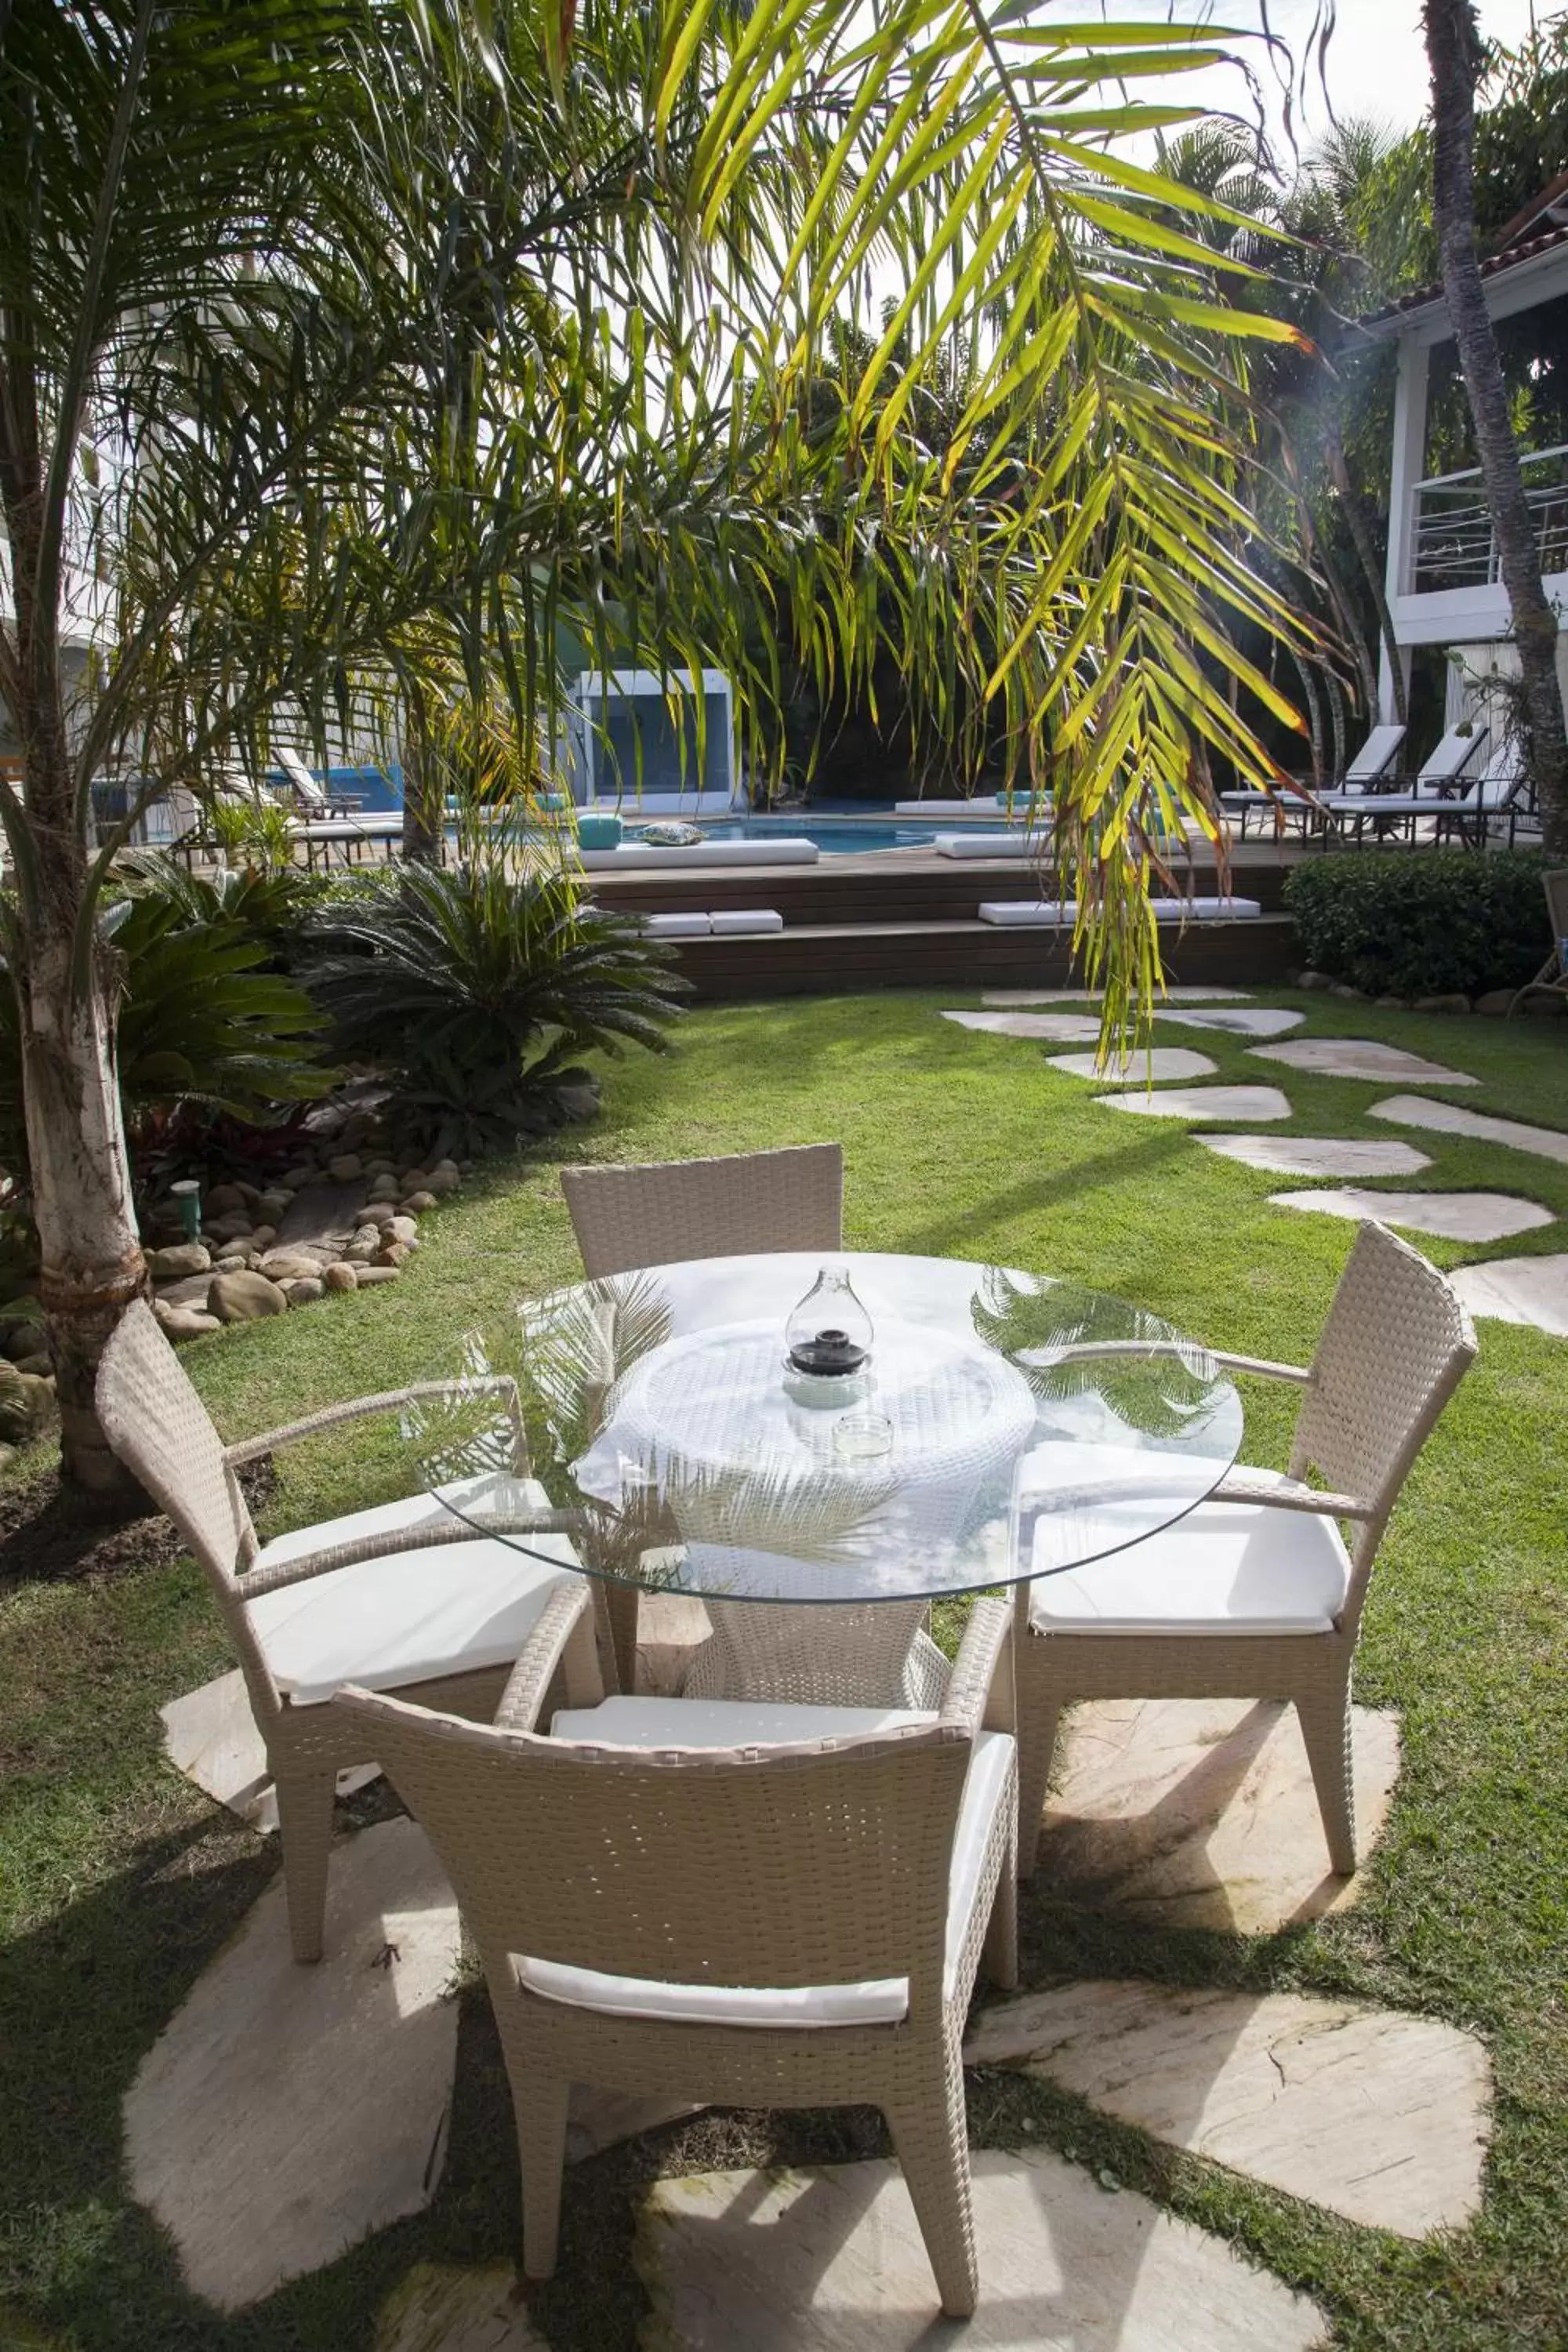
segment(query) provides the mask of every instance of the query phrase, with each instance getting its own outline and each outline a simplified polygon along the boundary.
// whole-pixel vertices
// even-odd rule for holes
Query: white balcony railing
[[[1410,569],[1412,593],[1421,594],[1494,585],[1500,578],[1497,543],[1479,468],[1472,468],[1421,481],[1415,486]],[[1525,455],[1521,460],[1527,500],[1533,517],[1542,574],[1568,572],[1568,444]]]

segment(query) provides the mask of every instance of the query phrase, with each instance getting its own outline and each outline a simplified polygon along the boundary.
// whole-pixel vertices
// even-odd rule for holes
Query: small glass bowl
[[[833,1428],[832,1438],[834,1455],[841,1461],[868,1461],[887,1457],[893,1450],[895,1435],[893,1423],[886,1415],[872,1412],[857,1412],[844,1413]]]

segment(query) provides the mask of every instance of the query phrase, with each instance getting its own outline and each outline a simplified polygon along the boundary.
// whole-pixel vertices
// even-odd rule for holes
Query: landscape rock
[[[282,1281],[319,1278],[324,1262],[321,1254],[298,1247],[279,1246],[267,1252],[261,1261],[261,1271],[274,1280]]]
[[[394,1172],[372,1180],[369,1189],[369,1199],[371,1202],[385,1202],[389,1204],[395,1202],[399,1196],[401,1188]]]
[[[407,1261],[411,1254],[409,1244],[395,1240],[387,1244],[377,1253],[374,1265],[379,1268],[400,1269]]]
[[[559,1086],[554,1089],[554,1099],[563,1115],[575,1123],[584,1123],[597,1117],[601,1107],[598,1091],[584,1085]]]
[[[256,1213],[275,1227],[288,1212],[293,1196],[288,1190],[272,1187],[262,1193]]]
[[[204,1205],[206,1221],[211,1223],[234,1213],[245,1212],[247,1204],[244,1197],[237,1186],[230,1183],[216,1185],[207,1192]]]
[[[223,1323],[259,1318],[287,1312],[289,1302],[282,1289],[261,1272],[248,1270],[213,1276],[208,1296],[208,1312]]]
[[[359,1180],[363,1174],[363,1161],[355,1152],[346,1152],[333,1157],[328,1163],[328,1172],[334,1181],[346,1184]]]
[[[206,1232],[211,1238],[222,1243],[249,1236],[254,1229],[250,1213],[242,1206],[234,1211],[206,1219]]]
[[[266,1223],[256,1226],[247,1238],[247,1247],[258,1253],[264,1253],[274,1245],[277,1240],[277,1229],[275,1223]]]
[[[200,1242],[186,1242],[154,1250],[148,1258],[148,1271],[154,1283],[178,1280],[195,1276],[208,1270],[212,1263],[211,1253]]]
[[[243,1178],[235,1178],[233,1189],[241,1196],[242,1205],[253,1213],[259,1211],[263,1196],[261,1188]]]
[[[427,1190],[429,1186],[429,1172],[419,1167],[413,1167],[401,1171],[401,1183],[404,1191]]]
[[[1327,974],[1310,969],[1300,972],[1295,984],[1303,991],[1310,992],[1326,992],[1334,985]]]
[[[357,1287],[363,1287],[388,1282],[397,1279],[401,1269],[398,1265],[375,1263],[357,1268]]]
[[[291,1308],[313,1303],[325,1296],[326,1288],[324,1278],[318,1276],[286,1278],[281,1285]]]
[[[1380,1008],[1386,1009],[1402,1010],[1412,1009],[1407,1000],[1393,993],[1384,993],[1373,1000]]]
[[[357,1287],[359,1276],[357,1269],[351,1262],[337,1262],[330,1265],[325,1268],[322,1278],[326,1290],[333,1292],[346,1292]]]
[[[410,1192],[398,1204],[400,1213],[413,1216],[434,1210],[437,1206],[437,1197],[425,1188]]]
[[[25,1379],[47,1380],[52,1377],[54,1370],[53,1360],[46,1350],[40,1349],[35,1353],[16,1360],[15,1370]]]
[[[153,1310],[161,1328],[169,1338],[175,1340],[198,1337],[222,1328],[217,1318],[197,1307],[174,1307],[156,1299]]]
[[[382,1237],[378,1227],[365,1224],[356,1230],[343,1252],[343,1261],[352,1265],[369,1264],[382,1245]]]
[[[293,1192],[299,1192],[316,1181],[319,1172],[313,1165],[300,1164],[285,1171],[279,1181],[279,1188]]]
[[[438,1197],[449,1194],[458,1189],[461,1180],[456,1169],[449,1164],[431,1171],[422,1189]]]
[[[1331,981],[1328,984],[1328,992],[1339,998],[1349,1001],[1364,1001],[1364,996],[1363,992],[1349,984]]]
[[[374,1199],[364,1203],[357,1213],[361,1227],[373,1226],[381,1229],[390,1225],[397,1213],[393,1202]]]
[[[1492,1016],[1506,1015],[1512,1005],[1516,992],[1510,989],[1495,989],[1484,992],[1476,998],[1473,1008],[1475,1013]]]
[[[1568,1008],[1568,1003],[1562,996],[1537,992],[1524,998],[1521,1007],[1522,1013],[1536,1018],[1561,1018]]]
[[[1469,998],[1462,992],[1453,992],[1420,997],[1414,1002],[1416,1012],[1452,1014],[1468,1014],[1471,1009]]]
[[[245,1269],[248,1263],[248,1254],[243,1251],[232,1252],[226,1250],[214,1260],[213,1271],[218,1273],[229,1273]]]
[[[386,1229],[393,1241],[413,1247],[416,1244],[418,1237],[417,1220],[414,1217],[402,1214],[395,1214]]]

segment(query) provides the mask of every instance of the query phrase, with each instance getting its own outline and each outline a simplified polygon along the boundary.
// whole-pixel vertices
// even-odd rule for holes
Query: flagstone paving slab
[[[1409,1096],[1397,1096],[1370,1107],[1369,1116],[1401,1126],[1493,1142],[1512,1150],[1535,1154],[1568,1165],[1568,1131],[1541,1127],[1523,1122],[1475,1112],[1465,1106]]]
[[[1322,1825],[1295,1710],[1272,1700],[1094,1700],[1078,1706],[1065,1720],[1054,1788],[1045,1808],[1038,1846],[1038,1881],[1079,1908],[1125,1912],[1175,1927],[1263,1935],[1355,1904],[1362,1877],[1339,1878],[1331,1870]],[[1364,1862],[1385,1826],[1398,1770],[1399,1730],[1395,1714],[1356,1707],[1352,1711],[1358,1853]]]
[[[1269,1037],[1282,1035],[1302,1025],[1307,1017],[1303,1013],[1281,1008],[1257,1007],[1205,1011],[1173,1009],[1162,1004],[1155,1007],[1155,1017],[1186,1027],[1254,1036]]]
[[[1448,1277],[1472,1316],[1531,1326],[1551,1336],[1568,1338],[1568,1254],[1491,1261],[1461,1269]]]
[[[172,2234],[191,2291],[224,2312],[237,2311],[272,2293],[286,2280],[327,2265],[363,2236],[427,2205],[439,2178],[455,2060],[458,2009],[447,1997],[460,1951],[458,1906],[422,1831],[406,1818],[370,1828],[335,1844],[329,1882],[324,1958],[308,1969],[291,1959],[280,1876],[258,1899],[233,1940],[207,1968],[141,2067],[123,2105],[124,2146],[132,2192]]]
[[[1093,1044],[1100,1034],[1100,1023],[1097,1014],[1086,1013],[945,1010],[942,1017],[969,1030],[1023,1039],[1060,1044]]]
[[[984,2012],[964,2052],[965,2063],[1022,2062],[1026,2072],[1051,2080],[1156,2137],[1370,2226],[1416,2239],[1436,2229],[1463,2227],[1479,2209],[1491,2094],[1489,2057],[1476,2037],[1436,2021],[1295,1993],[1258,1996],[1120,1981],[1071,1984],[1004,2003]]]
[[[1152,1093],[1147,1091],[1096,1097],[1097,1103],[1142,1116],[1217,1121],[1235,1120],[1265,1123],[1286,1120],[1292,1116],[1290,1102],[1282,1091],[1273,1087],[1221,1085],[1203,1087],[1169,1087]]]
[[[1090,2173],[1046,2150],[975,2151],[972,2163],[981,2290],[977,2313],[965,2323],[944,2321],[907,2188],[897,2164],[879,2160],[804,2170],[712,2172],[655,2182],[644,2208],[634,2259],[654,2305],[638,2338],[646,2352],[932,2352],[949,2344],[970,2352],[1305,2352],[1325,2340],[1327,2321],[1315,2305],[1192,2224],[1173,2219],[1134,2191],[1105,2189]]]
[[[164,1749],[171,1762],[206,1793],[260,1834],[274,1834],[278,1826],[277,1804],[264,1743],[255,1723],[242,1674],[237,1669],[160,1708]],[[374,1782],[381,1768],[369,1764],[342,1770],[337,1777],[337,1794],[344,1798]]]
[[[1278,1045],[1248,1048],[1252,1055],[1295,1068],[1332,1076],[1386,1081],[1403,1079],[1422,1083],[1470,1087],[1479,1084],[1478,1078],[1378,1041],[1335,1037],[1297,1039]]]
[[[1553,1213],[1539,1204],[1503,1194],[1485,1192],[1392,1192],[1349,1188],[1282,1192],[1268,1196],[1274,1205],[1350,1219],[1368,1220],[1463,1242],[1483,1242],[1502,1239],[1553,1222]]]
[[[1101,1066],[1095,1053],[1047,1055],[1048,1066],[1068,1076],[1103,1084],[1133,1087],[1152,1083],[1199,1078],[1217,1075],[1217,1066],[1205,1055],[1184,1048],[1157,1047],[1146,1052],[1135,1051],[1124,1061]]]
[[[417,2264],[388,2298],[379,2315],[373,2352],[549,2352],[549,2347],[528,2315],[514,2266],[503,2263],[470,2269],[428,2263]]]
[[[1016,1007],[1079,1002],[1100,1003],[1101,992],[1084,988],[1063,988],[1059,989],[994,991],[983,992],[982,1003],[993,1007]],[[1224,1002],[1250,1003],[1250,992],[1220,986],[1176,985],[1164,990],[1161,1002],[1219,1003]]]
[[[1305,1176],[1388,1176],[1415,1173],[1431,1164],[1428,1156],[1405,1144],[1331,1138],[1310,1138],[1215,1134],[1196,1139],[1207,1150],[1256,1169]]]

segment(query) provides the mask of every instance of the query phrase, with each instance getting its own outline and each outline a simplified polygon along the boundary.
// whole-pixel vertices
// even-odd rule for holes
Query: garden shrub
[[[1373,995],[1421,996],[1518,987],[1533,976],[1551,949],[1539,854],[1511,851],[1489,854],[1443,849],[1427,851],[1355,851],[1321,856],[1293,868],[1283,890],[1308,966]]]

